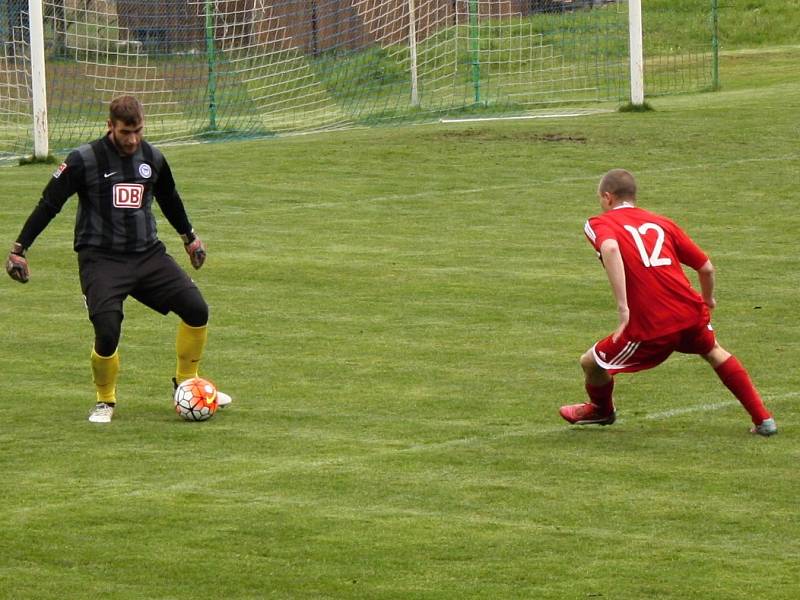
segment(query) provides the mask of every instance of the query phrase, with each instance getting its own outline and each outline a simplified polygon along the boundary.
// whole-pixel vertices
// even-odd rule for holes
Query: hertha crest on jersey
[[[118,208],[139,209],[142,205],[144,194],[144,187],[142,184],[122,183],[113,185],[113,205]]]

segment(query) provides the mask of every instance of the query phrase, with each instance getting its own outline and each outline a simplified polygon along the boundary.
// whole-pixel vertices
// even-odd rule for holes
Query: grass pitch
[[[101,427],[85,421],[93,401],[88,359],[93,336],[82,305],[70,240],[76,203],[73,199],[30,250],[31,283],[0,283],[4,408],[0,436],[3,510],[0,519],[0,598],[545,598],[796,598],[800,528],[797,518],[798,343],[796,233],[798,229],[800,53],[790,49],[723,55],[723,92],[652,100],[655,113],[363,130],[268,141],[166,149],[195,226],[209,244],[209,261],[195,277],[212,307],[212,328],[203,372],[236,398],[232,408],[202,424],[183,423],[172,412],[170,398],[175,323],[129,301],[123,328],[118,410],[113,423]],[[604,275],[582,233],[584,219],[597,211],[594,189],[603,171],[621,165],[639,176],[641,206],[669,214],[707,249],[718,268],[718,308],[713,319],[721,343],[741,358],[776,415],[782,433],[771,440],[749,436],[747,416],[699,358],[676,356],[655,371],[617,378],[618,423],[608,428],[569,427],[557,416],[558,405],[583,400],[578,355],[614,327],[613,301]],[[12,242],[53,167],[1,168],[0,238]],[[187,263],[176,237],[162,218],[162,236],[178,259]]]

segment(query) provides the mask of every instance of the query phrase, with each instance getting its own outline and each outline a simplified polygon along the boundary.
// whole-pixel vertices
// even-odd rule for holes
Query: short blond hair
[[[113,99],[110,104],[109,111],[109,119],[113,122],[119,121],[129,126],[137,125],[143,122],[144,118],[144,112],[142,104],[135,96],[129,95],[122,95]]]
[[[603,176],[598,187],[598,194],[610,193],[620,200],[636,200],[637,186],[634,176],[628,171],[624,169],[612,169]]]

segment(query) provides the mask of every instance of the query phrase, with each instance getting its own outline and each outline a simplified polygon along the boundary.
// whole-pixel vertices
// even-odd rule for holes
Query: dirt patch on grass
[[[565,143],[584,144],[588,142],[588,137],[573,133],[552,132],[544,133],[528,131],[498,131],[490,129],[472,128],[455,131],[447,131],[424,134],[420,137],[430,140],[443,141],[477,141],[481,142],[490,141],[505,141],[535,143]]]

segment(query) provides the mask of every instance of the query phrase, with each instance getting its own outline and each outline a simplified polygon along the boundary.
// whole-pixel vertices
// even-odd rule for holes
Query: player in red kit
[[[615,421],[616,413],[613,401],[614,374],[652,368],[665,361],[673,351],[702,355],[750,415],[754,425],[752,432],[766,437],[777,433],[776,425],[744,368],[735,357],[719,345],[710,323],[710,311],[714,309],[715,270],[707,256],[682,229],[670,220],[636,206],[636,183],[632,174],[622,168],[607,172],[600,182],[597,193],[603,213],[588,220],[584,232],[604,265],[616,301],[620,324],[612,334],[598,342],[580,357],[589,402],[561,407],[560,415],[570,423],[610,425]],[[693,290],[680,265],[684,264],[697,271],[701,292]]]

